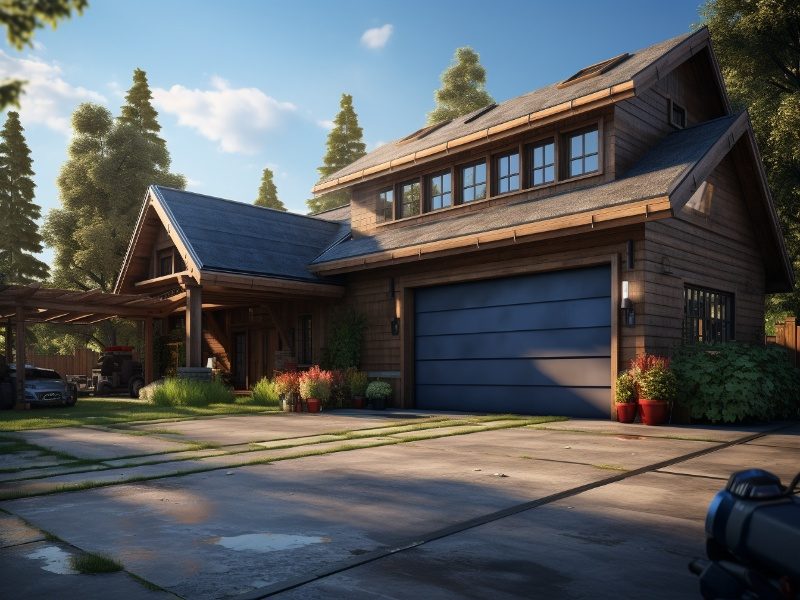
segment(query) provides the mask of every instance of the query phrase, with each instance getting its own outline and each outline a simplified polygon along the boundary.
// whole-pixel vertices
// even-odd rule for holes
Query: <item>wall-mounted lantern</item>
[[[400,319],[396,317],[391,320],[390,324],[391,328],[391,335],[396,336],[400,334]]]
[[[631,327],[635,326],[635,316],[634,305],[629,296],[629,282],[625,279],[622,283],[621,303],[620,307],[623,313],[623,321],[625,325]]]

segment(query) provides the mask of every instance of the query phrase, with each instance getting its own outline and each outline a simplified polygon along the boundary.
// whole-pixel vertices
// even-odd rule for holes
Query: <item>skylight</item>
[[[565,80],[559,83],[557,87],[562,88],[604,73],[615,67],[630,57],[630,54],[626,53],[586,67],[580,70]]]
[[[464,121],[464,124],[466,124],[474,121],[492,110],[498,106],[495,102],[481,108],[467,116]]]

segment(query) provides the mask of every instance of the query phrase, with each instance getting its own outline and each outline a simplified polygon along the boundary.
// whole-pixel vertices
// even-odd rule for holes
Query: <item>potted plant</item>
[[[636,403],[636,384],[633,376],[630,372],[626,371],[618,375],[616,382],[615,400],[617,416],[617,420],[622,423],[631,423],[635,420],[637,406]]]
[[[290,412],[294,410],[297,397],[299,393],[299,373],[292,371],[279,374],[274,378],[275,388],[281,399],[282,409],[286,412]]]
[[[677,379],[673,371],[663,365],[654,365],[638,377],[637,382],[639,387],[640,403],[643,422],[647,425],[659,425],[667,421],[671,404],[675,398],[677,391]]]
[[[387,382],[381,381],[373,381],[366,387],[366,398],[371,402],[373,410],[384,410],[386,401],[391,397],[392,393],[391,387]]]
[[[349,375],[349,383],[353,408],[359,409],[364,408],[364,398],[368,384],[368,377],[366,373],[362,371],[351,371]]]
[[[299,381],[300,396],[306,403],[307,409],[309,413],[315,413],[320,411],[321,404],[329,400],[331,392],[332,377],[330,371],[325,371],[315,365],[305,372],[301,374]]]

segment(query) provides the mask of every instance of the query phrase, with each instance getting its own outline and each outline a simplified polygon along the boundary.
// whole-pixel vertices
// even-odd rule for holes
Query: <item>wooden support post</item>
[[[202,288],[199,286],[187,286],[186,289],[187,294],[186,299],[185,327],[186,335],[186,367],[201,367],[202,333]]]
[[[143,336],[143,372],[145,385],[152,383],[154,376],[154,360],[153,318],[148,316],[143,322],[144,329]]]
[[[11,320],[9,319],[5,324],[5,354],[6,364],[13,362],[13,338]]]
[[[24,398],[25,374],[25,365],[26,361],[25,354],[25,315],[23,307],[18,305],[16,308],[16,356],[15,360],[16,366],[16,400],[15,409],[25,409],[29,407]]]

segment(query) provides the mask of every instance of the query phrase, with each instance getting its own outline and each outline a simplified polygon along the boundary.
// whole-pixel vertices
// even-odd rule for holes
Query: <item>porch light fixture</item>
[[[400,331],[400,319],[396,317],[391,320],[390,324],[391,328],[391,333],[394,337],[395,336],[399,335]]]
[[[211,369],[216,369],[216,357],[209,357],[207,361],[207,363],[206,368]]]
[[[629,296],[629,282],[625,279],[622,283],[621,298],[621,303],[620,307],[623,312],[623,321],[625,325],[631,327],[635,326],[635,316],[634,305]]]

